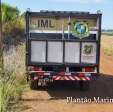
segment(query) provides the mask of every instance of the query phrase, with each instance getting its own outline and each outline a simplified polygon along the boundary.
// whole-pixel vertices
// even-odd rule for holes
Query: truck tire
[[[38,80],[30,80],[30,88],[33,90],[37,90],[38,88]]]
[[[89,90],[90,84],[90,82],[88,81],[80,81],[80,90],[85,91]]]

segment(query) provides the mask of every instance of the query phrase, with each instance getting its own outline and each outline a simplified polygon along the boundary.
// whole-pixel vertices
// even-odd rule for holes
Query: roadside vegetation
[[[108,36],[113,36],[113,30],[112,29],[110,30],[102,30],[102,34]]]
[[[16,45],[20,43],[25,39],[23,39],[24,37],[24,28],[25,24],[24,19],[24,14],[20,14],[20,13],[17,7],[11,6],[5,3],[2,3],[2,20],[3,30],[2,28],[3,32],[4,44],[10,45],[11,44]]]
[[[7,112],[9,109],[9,111],[14,109],[13,108],[12,109],[11,104],[13,104],[18,101],[18,98],[19,100],[21,94],[23,90],[26,86],[26,84],[24,80],[23,78],[23,80],[19,80],[16,78],[16,74],[12,71],[7,71],[5,70],[3,74],[1,75],[3,75],[1,80],[0,83],[0,96],[1,94],[0,101],[0,112]]]
[[[4,50],[3,54],[4,60],[4,68],[1,72],[0,70],[0,112],[5,112],[10,111],[12,103],[17,102],[20,97],[23,91],[26,87],[25,74],[25,62],[24,64],[25,59],[25,55],[24,34],[24,15],[20,15],[20,13],[17,7],[12,6],[8,5],[10,4],[2,3],[2,14],[3,34]]]
[[[102,42],[101,40],[102,51],[108,56],[113,56],[113,36],[103,35],[102,36]]]

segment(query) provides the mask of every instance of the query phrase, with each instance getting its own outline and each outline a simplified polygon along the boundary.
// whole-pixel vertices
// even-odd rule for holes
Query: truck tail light
[[[94,72],[94,68],[92,67],[85,67],[84,69],[83,67],[83,72]]]
[[[83,73],[79,73],[78,77],[79,76],[80,77],[84,77],[86,75]]]
[[[43,76],[44,75],[44,71],[43,71],[42,67],[35,67],[34,66],[33,71],[36,71],[36,74],[39,76]]]
[[[36,71],[42,71],[42,67],[33,67],[33,70]]]
[[[28,67],[28,71],[42,71],[42,67],[29,66]]]

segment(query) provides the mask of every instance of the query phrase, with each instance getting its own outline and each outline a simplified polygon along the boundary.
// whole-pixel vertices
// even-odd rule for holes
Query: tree
[[[18,18],[19,16],[19,11],[17,7],[14,7],[9,5],[5,3],[2,3],[2,20],[3,24],[8,23],[6,22],[12,21]]]
[[[12,44],[12,43],[16,45],[16,44],[22,40],[24,35],[24,17],[20,15],[20,12],[17,7],[12,6],[8,5],[10,4],[2,3],[2,11],[3,15],[2,13],[3,17],[2,15],[3,29],[3,33],[4,43],[7,44]]]

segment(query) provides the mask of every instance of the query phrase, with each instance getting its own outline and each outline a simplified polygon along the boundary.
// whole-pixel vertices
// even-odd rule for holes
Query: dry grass
[[[24,76],[25,72],[25,43],[24,43],[20,45],[16,47],[17,46],[10,46],[9,50],[6,50],[4,53],[4,71],[1,75],[0,73],[0,112],[6,112],[8,110],[9,112],[9,106],[11,109],[10,102],[10,101],[14,101],[15,103],[15,100],[19,97],[26,86],[25,75]]]
[[[101,46],[102,50],[105,54],[109,56],[113,56],[113,36],[110,36],[102,35]]]

